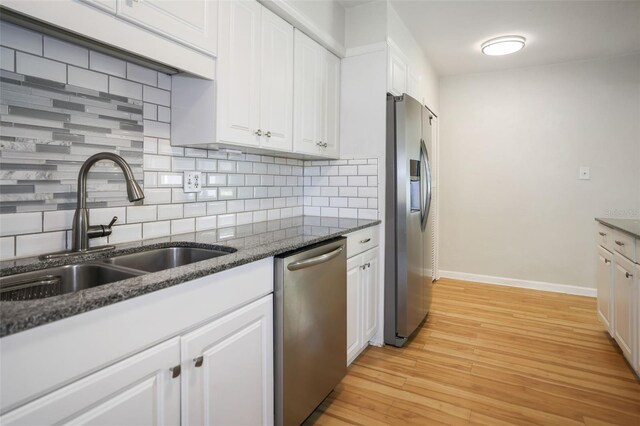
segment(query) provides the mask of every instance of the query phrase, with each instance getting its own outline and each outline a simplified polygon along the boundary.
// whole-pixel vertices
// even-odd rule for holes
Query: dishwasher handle
[[[338,256],[343,250],[342,246],[330,252],[311,258],[291,263],[287,267],[290,271],[294,271],[321,264],[330,260]]]

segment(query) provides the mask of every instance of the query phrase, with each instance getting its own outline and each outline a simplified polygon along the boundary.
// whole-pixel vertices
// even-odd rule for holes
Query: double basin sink
[[[39,299],[74,292],[107,284],[146,274],[210,259],[232,253],[235,249],[224,247],[209,248],[195,247],[173,246],[174,247],[151,248],[136,253],[119,255],[89,262],[72,264],[12,275],[0,278],[0,301],[18,301]]]

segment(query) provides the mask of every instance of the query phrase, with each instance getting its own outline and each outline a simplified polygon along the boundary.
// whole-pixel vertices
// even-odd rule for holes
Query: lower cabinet
[[[614,331],[613,326],[613,302],[614,298],[613,291],[613,254],[599,246],[598,252],[597,275],[597,312],[599,318],[611,335]]]
[[[274,405],[273,396],[273,305],[272,296],[267,296],[239,310],[199,328],[181,337],[181,353],[183,370],[182,387],[182,425],[229,425],[233,424],[256,425],[272,425]]]
[[[274,420],[273,385],[273,295],[268,295],[190,332],[161,343],[63,387],[1,416],[0,425],[43,425],[63,423],[67,424],[90,425],[226,425],[234,424],[272,425]]]
[[[614,310],[615,314],[613,335],[625,356],[633,367],[636,365],[635,355],[636,351],[635,342],[638,324],[635,318],[636,298],[634,271],[635,267],[632,263],[616,255],[616,261],[614,273],[614,284],[615,288],[614,301]]]
[[[348,365],[357,357],[368,344],[369,340],[374,336],[377,329],[378,317],[379,250],[377,247],[351,257],[347,261],[347,361]]]
[[[0,419],[1,425],[42,425],[59,423],[85,425],[180,425],[180,338],[176,337],[128,358],[94,374],[72,383],[4,415]]]

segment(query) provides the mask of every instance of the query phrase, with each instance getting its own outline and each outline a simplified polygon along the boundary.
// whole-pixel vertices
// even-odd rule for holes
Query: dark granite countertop
[[[616,229],[626,233],[636,238],[640,239],[640,219],[626,219],[604,218],[595,218],[596,221],[605,225]]]
[[[117,255],[138,252],[151,247],[160,247],[197,244],[203,247],[214,245],[235,248],[236,252],[208,260],[144,275],[72,293],[42,299],[14,302],[0,302],[0,338],[8,335],[152,292],[258,260],[274,256],[320,242],[364,228],[380,224],[379,220],[324,218],[313,216],[301,216],[291,218],[218,229],[149,240],[118,244],[113,251],[80,256],[69,259],[57,259],[43,262],[36,257],[0,262],[0,276],[74,263],[98,260]]]

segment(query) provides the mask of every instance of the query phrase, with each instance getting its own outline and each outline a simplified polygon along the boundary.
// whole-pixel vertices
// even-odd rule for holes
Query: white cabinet
[[[390,42],[388,49],[388,60],[387,83],[387,88],[388,92],[394,95],[399,96],[407,92],[408,81],[408,62],[406,58],[399,49]]]
[[[377,330],[378,319],[379,263],[379,249],[377,247],[351,257],[347,260],[347,362],[348,366],[364,349]]]
[[[613,334],[613,319],[612,315],[613,309],[613,267],[613,254],[600,246],[598,250],[597,275],[597,309],[598,315],[601,321],[610,334]]]
[[[208,79],[215,78],[215,57],[217,50],[217,24],[218,0],[68,0],[44,1],[3,0],[1,5],[6,8],[64,30],[162,64]]]
[[[217,142],[291,151],[293,136],[292,112],[293,108],[293,27],[255,1],[225,2],[220,3],[218,72]]]
[[[82,379],[74,382],[4,415],[0,419],[2,425],[40,425],[61,423],[83,425],[180,425],[180,349],[179,338],[173,338]]]
[[[317,43],[301,32],[296,29],[295,34],[294,99],[294,137],[293,150],[298,153],[337,158],[339,154],[339,114],[340,92],[340,60]]]
[[[273,425],[273,305],[272,296],[267,296],[226,316],[201,327],[181,338],[183,374],[183,394],[182,425],[229,425],[234,424],[257,425]]]
[[[136,24],[193,48],[213,55],[217,54],[217,26],[218,0],[146,0],[142,1],[130,0],[117,0],[117,15]],[[113,3],[102,0],[100,3],[109,5]]]
[[[635,318],[636,303],[636,293],[634,276],[635,268],[631,262],[616,255],[616,262],[614,272],[614,286],[615,290],[614,297],[614,336],[624,355],[629,361],[631,365],[635,365],[635,341],[637,330],[637,322]]]

